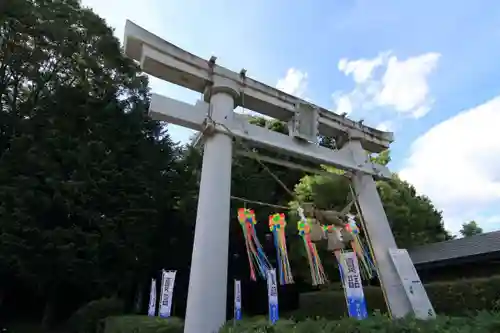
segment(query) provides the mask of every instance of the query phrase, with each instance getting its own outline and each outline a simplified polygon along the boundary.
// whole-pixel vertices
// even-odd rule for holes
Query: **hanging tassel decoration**
[[[339,243],[342,242],[342,237],[339,229],[334,225],[322,225],[322,229],[326,238],[328,239],[328,235],[334,233],[338,239]],[[330,249],[328,250],[332,250],[337,260],[338,266],[339,264],[339,270],[342,277],[342,269],[344,262],[343,257],[341,251],[344,246],[343,244],[341,248],[340,245],[338,248]]]
[[[310,236],[311,228],[308,221],[304,217],[304,219],[298,222],[298,231],[303,240],[307,255],[310,268],[311,276],[313,285],[320,285],[324,284],[328,281],[322,265],[321,260],[318,254],[316,246],[311,240]]]
[[[238,219],[243,231],[250,269],[250,277],[252,281],[256,281],[257,273],[265,280],[267,276],[267,271],[272,268],[262,246],[257,237],[255,228],[256,220],[254,211],[252,209],[240,208],[238,211]]]
[[[277,253],[277,263],[279,276],[279,280],[281,285],[286,284],[290,284],[294,283],[290,265],[288,257],[287,250],[285,232],[286,222],[285,218],[285,214],[281,213],[282,214],[276,214],[269,216],[269,225],[270,229],[273,233],[274,243]]]
[[[361,238],[359,233],[359,229],[353,215],[347,215],[348,221],[344,228],[348,232],[353,236],[353,241],[350,242],[351,247],[358,257],[362,264],[362,268],[361,272],[363,278],[368,280],[373,278],[376,274],[376,268],[371,257],[369,252],[367,251]]]
[[[344,272],[346,265],[345,259],[343,253],[345,247],[344,240],[341,233],[341,229],[334,225],[322,225],[322,228],[326,236],[324,237],[328,239],[328,250],[333,252],[337,261],[339,270],[341,286],[343,286]],[[335,241],[331,242],[332,236]]]

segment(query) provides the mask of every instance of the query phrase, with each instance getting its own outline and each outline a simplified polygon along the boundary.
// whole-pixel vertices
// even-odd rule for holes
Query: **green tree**
[[[68,287],[87,290],[90,297],[108,293],[127,294],[132,290],[134,282],[153,269],[154,252],[151,246],[162,223],[170,221],[181,190],[172,186],[183,171],[177,163],[179,151],[159,124],[148,118],[149,94],[146,76],[141,75],[136,65],[122,55],[118,41],[103,20],[88,9],[82,9],[78,0],[16,0],[10,2],[2,13],[0,59],[0,267],[10,267],[10,272],[31,285],[36,293],[46,300],[42,323],[49,323],[61,291]],[[173,239],[171,233],[164,236]]]
[[[441,214],[435,208],[427,197],[417,195],[413,186],[399,179],[394,173],[391,179],[377,182],[377,187],[394,236],[399,247],[408,248],[418,245],[451,239],[450,235],[444,228]],[[308,175],[302,178],[295,188],[296,199],[301,202],[313,202],[319,209],[331,209],[340,211],[346,208],[352,198],[350,194],[350,180],[343,176],[343,172],[335,168],[325,167],[324,169],[332,173],[332,176],[314,175]],[[299,246],[293,246],[290,256],[293,260],[294,273],[308,281],[309,277],[308,266],[303,249]],[[319,243],[318,250],[322,259],[324,267],[332,281],[338,278],[337,264],[332,254],[325,250],[325,246]],[[374,162],[386,165],[390,162],[390,154],[388,150],[371,158]],[[351,205],[351,213],[356,213],[356,207]],[[330,148],[334,144],[327,141],[325,145]],[[374,223],[369,221],[365,223]]]
[[[391,161],[390,151],[391,150],[387,149],[372,157],[372,161],[375,163],[377,163],[385,166],[389,164]]]
[[[483,229],[475,222],[477,221],[470,221],[470,222],[462,224],[462,229],[461,227],[460,234],[464,237],[468,237],[476,235],[483,233]]]
[[[377,187],[386,213],[397,243],[400,248],[410,248],[414,246],[443,241],[451,239],[451,235],[445,230],[441,212],[436,209],[428,197],[417,194],[415,188],[410,184],[400,179],[397,174],[393,174],[392,178],[389,180],[377,182]]]
[[[450,239],[450,235],[444,228],[441,213],[437,211],[428,198],[424,196],[417,195],[415,188],[406,182],[401,180],[395,173],[391,179],[377,182],[377,187],[398,246],[406,248],[418,245]],[[302,201],[312,201],[321,209],[334,209],[340,211],[347,205],[350,199],[349,192],[350,181],[344,177],[328,177],[316,175],[304,177],[296,187],[296,196]],[[378,163],[385,164],[390,163],[390,154],[387,150],[372,159]]]

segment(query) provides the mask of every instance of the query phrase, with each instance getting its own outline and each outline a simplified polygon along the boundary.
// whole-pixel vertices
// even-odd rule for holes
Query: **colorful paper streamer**
[[[352,249],[356,254],[358,258],[361,263],[361,268],[360,270],[362,278],[366,280],[369,280],[376,276],[376,268],[367,246],[366,246],[361,238],[359,233],[359,229],[356,223],[354,216],[349,214],[348,216],[347,214],[348,222],[344,227],[344,230],[350,233],[353,237],[353,241],[349,242]]]
[[[279,279],[281,285],[286,284],[290,284],[294,283],[290,265],[287,252],[286,240],[285,231],[286,223],[285,214],[282,213],[269,216],[269,227],[273,234],[274,243],[276,250]]]
[[[252,281],[256,281],[256,272],[264,279],[266,279],[268,270],[272,268],[260,242],[258,240],[255,228],[256,220],[254,210],[241,207],[238,211],[238,219],[243,231],[250,268],[250,277]]]
[[[320,257],[319,257],[316,246],[311,240],[310,236],[311,228],[309,223],[299,209],[299,215],[301,215],[301,219],[298,223],[298,234],[302,237],[306,251],[310,268],[311,276],[313,285],[318,285],[325,284],[328,280],[323,268]]]

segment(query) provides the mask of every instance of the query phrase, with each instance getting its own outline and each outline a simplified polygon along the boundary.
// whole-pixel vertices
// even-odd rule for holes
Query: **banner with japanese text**
[[[349,316],[358,319],[364,319],[368,317],[367,309],[363,289],[357,257],[355,252],[345,252],[342,254],[343,258],[343,265],[342,273],[344,281],[344,285]]]
[[[163,318],[170,317],[171,313],[172,301],[174,286],[175,281],[176,271],[168,271],[162,270],[162,281],[160,299],[159,310],[158,315]]]
[[[268,294],[269,312],[269,316],[271,323],[275,323],[279,319],[278,304],[278,287],[276,277],[276,269],[270,269],[267,273],[267,282]]]
[[[241,281],[235,279],[234,284],[234,319],[237,320],[241,320],[242,318],[242,311],[241,290]]]
[[[151,281],[151,285],[149,303],[148,312],[148,316],[155,316],[156,310],[156,279],[153,278]]]

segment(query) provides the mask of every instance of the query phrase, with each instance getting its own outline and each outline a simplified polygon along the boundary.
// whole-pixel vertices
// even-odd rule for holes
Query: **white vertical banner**
[[[240,320],[242,319],[242,315],[241,286],[241,281],[239,280],[234,280],[234,319],[236,320]]]
[[[171,313],[172,301],[174,286],[175,281],[176,271],[168,271],[162,270],[162,281],[160,299],[159,310],[158,315],[163,318],[170,317]]]
[[[389,249],[389,253],[400,278],[415,315],[419,319],[424,319],[435,318],[436,314],[426,292],[412,261],[406,249]]]
[[[155,316],[156,310],[156,279],[153,278],[151,281],[151,285],[149,303],[148,312],[148,316]]]
[[[276,277],[276,269],[271,269],[267,271],[267,280],[268,296],[269,312],[269,316],[271,323],[275,323],[279,319],[278,302],[278,289]]]
[[[367,309],[363,289],[357,257],[355,252],[345,252],[343,255],[343,270],[344,286],[346,293],[346,298],[349,316],[358,319],[364,319],[368,317]]]

